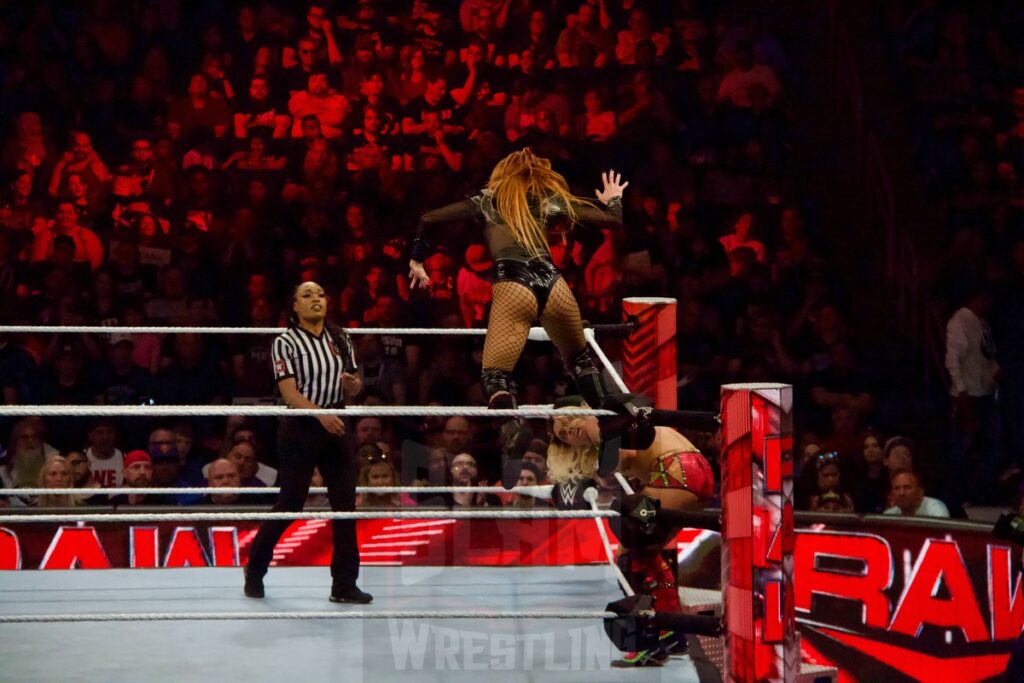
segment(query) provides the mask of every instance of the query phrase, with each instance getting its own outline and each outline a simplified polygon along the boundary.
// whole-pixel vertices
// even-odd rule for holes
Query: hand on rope
[[[664,517],[659,518],[661,502],[657,499],[640,494],[629,494],[615,499],[611,507],[621,515],[611,523],[612,530],[624,548],[642,548],[665,544],[674,528],[665,523]]]
[[[724,632],[722,621],[716,617],[656,611],[653,597],[649,595],[634,595],[609,603],[605,609],[616,615],[604,618],[604,628],[610,640],[622,652],[634,652],[658,647],[662,630],[715,637],[721,636]]]

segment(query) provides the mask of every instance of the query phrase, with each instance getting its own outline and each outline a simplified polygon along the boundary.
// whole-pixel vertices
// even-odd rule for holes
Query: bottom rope
[[[616,617],[614,613],[606,611],[557,611],[553,610],[525,611],[461,610],[442,611],[412,610],[360,611],[262,612],[237,612],[121,613],[41,614],[0,615],[0,623],[51,623],[137,621],[218,621],[241,620],[325,620],[348,619],[579,619],[602,619]]]

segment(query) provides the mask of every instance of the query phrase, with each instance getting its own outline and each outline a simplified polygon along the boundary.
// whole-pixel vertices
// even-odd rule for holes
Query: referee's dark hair
[[[335,340],[342,346],[342,350],[346,356],[355,359],[355,353],[353,343],[349,334],[339,325],[330,321],[325,313],[324,326]],[[287,327],[295,329],[299,327],[299,319],[295,309],[300,284],[294,287],[288,301],[286,313],[286,323]]]

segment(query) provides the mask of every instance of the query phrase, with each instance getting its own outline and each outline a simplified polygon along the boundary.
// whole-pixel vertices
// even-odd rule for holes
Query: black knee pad
[[[579,391],[587,403],[593,408],[600,408],[607,393],[601,370],[595,360],[595,356],[589,347],[585,347],[568,360],[568,368],[573,377]]]
[[[511,372],[496,368],[483,368],[481,374],[481,385],[484,399],[488,402],[489,407],[496,408],[516,408]],[[507,392],[506,396],[496,397],[494,406],[491,399],[500,392]]]

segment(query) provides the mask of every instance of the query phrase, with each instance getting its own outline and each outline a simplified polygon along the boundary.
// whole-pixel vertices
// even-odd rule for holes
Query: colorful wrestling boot
[[[611,667],[616,668],[655,667],[663,666],[670,660],[670,655],[667,650],[660,648],[656,648],[635,652],[626,653],[622,659],[611,661]]]
[[[682,610],[674,571],[658,552],[630,552],[619,556],[619,565],[631,584],[637,587],[638,593],[652,596],[659,611],[678,612]],[[685,634],[672,631],[660,631],[658,646],[649,649],[626,653],[623,659],[612,662],[612,667],[621,668],[648,666],[663,666],[672,654],[685,654],[687,647]]]

